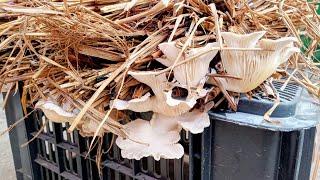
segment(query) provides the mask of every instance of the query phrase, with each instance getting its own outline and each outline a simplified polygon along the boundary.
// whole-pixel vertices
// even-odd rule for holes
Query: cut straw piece
[[[216,7],[214,3],[213,3],[209,5],[211,9],[212,13],[214,17],[215,22],[215,26],[217,37],[216,35],[217,40],[219,43],[220,49],[222,49],[223,45],[221,34],[219,22],[219,16],[218,16]]]
[[[105,50],[97,48],[84,45],[79,45],[78,48],[79,53],[90,56],[95,57],[96,57],[112,61],[123,61],[124,59],[119,55],[115,53],[109,52]]]
[[[5,48],[9,43],[13,42],[18,35],[19,34],[14,34],[10,36],[0,43],[0,49],[5,49]]]
[[[176,20],[173,31],[172,32],[168,40],[168,42],[171,42],[180,24],[184,16],[185,15],[179,15]]]
[[[64,13],[48,9],[44,8],[33,8],[27,7],[29,8],[20,7],[6,6],[2,5],[0,8],[6,12],[16,13],[29,14],[33,15],[42,14],[60,15],[64,15]]]
[[[66,68],[52,60],[45,56],[41,55],[39,55],[40,59],[41,59],[52,65],[56,66],[63,69],[68,69]]]
[[[288,78],[285,82],[281,87],[280,90],[283,91],[284,91],[284,90],[289,82],[290,82],[290,80],[297,70],[298,69],[294,69],[294,71],[290,74]]]
[[[40,76],[43,71],[47,66],[47,64],[43,66],[32,76],[32,79],[36,79]]]
[[[139,14],[138,14],[122,19],[114,21],[119,24],[123,24],[133,21],[149,16],[155,13],[158,13],[164,9],[168,7],[161,1],[159,2],[154,6],[150,9],[146,11]]]

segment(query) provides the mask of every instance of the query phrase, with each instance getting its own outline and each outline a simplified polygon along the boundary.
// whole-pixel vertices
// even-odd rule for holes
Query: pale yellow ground
[[[16,180],[16,178],[14,166],[13,161],[11,148],[8,134],[3,135],[5,136],[0,137],[0,175],[1,175],[0,179],[6,178],[4,179],[8,180]],[[3,108],[2,99],[2,95],[0,95],[0,108],[1,106],[0,113],[0,132],[2,132],[7,126],[5,115]]]

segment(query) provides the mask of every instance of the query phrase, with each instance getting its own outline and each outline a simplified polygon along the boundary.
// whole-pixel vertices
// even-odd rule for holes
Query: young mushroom
[[[79,110],[78,109],[74,109],[71,111],[67,111],[69,104],[64,104],[60,107],[58,104],[51,100],[40,100],[36,103],[35,108],[40,109],[44,114],[48,120],[57,123],[72,123],[75,118],[79,112]],[[96,130],[98,129],[99,123],[95,121],[88,118],[84,117],[80,124],[77,127],[77,128],[82,136],[93,136]],[[98,134],[98,136],[103,136],[104,130],[105,129],[101,129]]]
[[[72,123],[73,119],[75,118],[77,114],[74,112],[70,112],[66,111],[66,109],[58,105],[54,102],[50,100],[40,100],[36,103],[35,108],[39,109],[43,110],[42,111],[48,119],[49,120],[53,122],[60,123],[64,123],[69,122],[67,123]]]

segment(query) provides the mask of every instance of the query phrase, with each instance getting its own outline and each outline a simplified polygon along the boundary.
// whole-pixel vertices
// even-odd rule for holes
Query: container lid
[[[272,123],[268,122],[263,119],[263,115],[273,106],[274,101],[267,97],[263,96],[263,92],[259,93],[251,100],[245,97],[240,98],[237,112],[220,112],[222,111],[208,112],[212,119],[216,119],[231,122],[236,124],[277,131],[292,131],[301,129],[305,129],[316,126],[320,120],[320,110],[319,101],[309,96],[308,92],[302,89],[297,85],[293,83],[287,85],[284,91],[279,90],[283,83],[275,81],[273,84],[279,93],[280,97],[280,104],[275,110],[271,116],[271,118],[275,120],[280,121],[280,123]]]
[[[279,105],[272,114],[271,117],[289,117],[294,115],[296,110],[296,108],[299,98],[300,97],[302,88],[297,85],[298,84],[293,83],[289,83],[283,91],[280,90],[283,84],[282,82],[274,81],[273,84],[275,88],[278,92],[280,97],[280,103]],[[238,112],[242,112],[259,115],[264,115],[266,111],[267,111],[273,106],[274,102],[274,100],[269,97],[265,96],[263,92],[262,91],[255,93],[255,95],[251,98],[253,99],[249,99],[245,96],[241,97],[238,106]]]

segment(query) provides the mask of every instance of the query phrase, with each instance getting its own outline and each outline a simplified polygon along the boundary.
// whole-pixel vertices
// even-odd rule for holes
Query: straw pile
[[[0,70],[1,82],[0,87],[2,91],[11,92],[17,91],[19,82],[23,82],[22,103],[26,112],[26,107],[33,106],[40,99],[53,99],[60,104],[69,103],[71,109],[80,109],[69,130],[76,128],[84,117],[95,121],[108,131],[120,136],[127,136],[119,119],[127,119],[127,113],[122,113],[113,109],[110,101],[116,99],[128,100],[141,97],[151,91],[149,87],[139,82],[126,73],[130,70],[136,70],[143,71],[150,70],[170,73],[174,65],[167,68],[154,60],[163,55],[158,46],[161,42],[176,41],[185,50],[191,47],[200,47],[209,42],[222,41],[217,32],[227,31],[242,34],[258,31],[267,31],[265,38],[275,39],[281,37],[294,36],[299,39],[298,45],[304,50],[290,59],[288,63],[282,65],[271,78],[286,77],[286,82],[295,81],[305,88],[316,97],[320,98],[319,83],[320,70],[317,66],[315,54],[320,40],[320,18],[316,11],[319,5],[315,2],[288,0],[284,1],[268,0],[243,1],[239,0],[226,1],[218,0],[138,0],[126,1],[74,0],[59,2],[55,1],[49,2],[39,0],[5,1],[0,6],[1,17],[0,34]],[[221,87],[214,86],[208,96],[205,97],[206,101],[213,101],[218,105],[222,100],[218,96],[221,92]],[[222,98],[234,103],[238,93],[226,92]],[[211,68],[216,68],[220,65],[220,58],[215,58],[211,64]],[[305,46],[301,36],[309,38],[310,46]],[[176,96],[180,96],[184,91],[178,88],[172,93]],[[210,3],[215,3],[216,8],[215,12],[209,7]],[[223,72],[217,71],[221,77],[228,75]],[[201,108],[203,100],[198,102],[197,108]],[[255,91],[247,93],[250,97]]]

